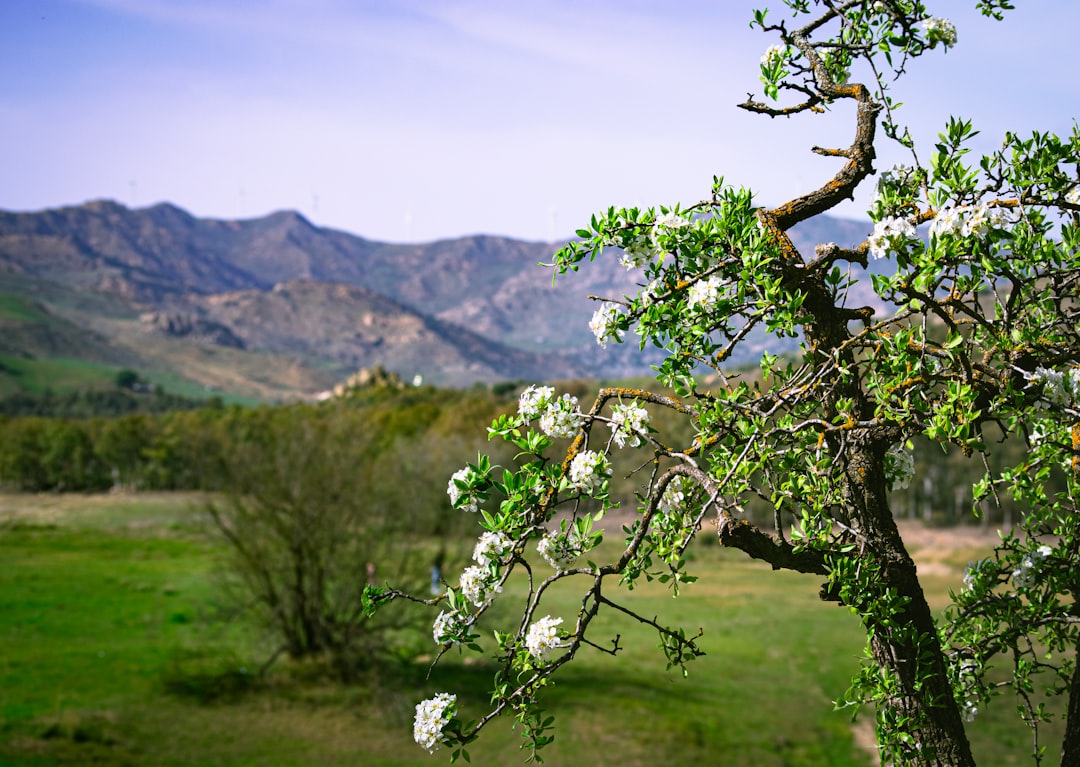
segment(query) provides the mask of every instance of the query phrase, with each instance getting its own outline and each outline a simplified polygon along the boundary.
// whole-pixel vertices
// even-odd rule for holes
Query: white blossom
[[[875,224],[874,230],[868,239],[869,251],[875,259],[884,258],[892,251],[898,251],[904,248],[908,240],[916,237],[916,228],[910,220],[900,217],[886,216]]]
[[[1080,368],[1070,368],[1064,372],[1039,366],[1033,374],[1027,376],[1030,385],[1042,387],[1041,398],[1050,405],[1056,407],[1065,407],[1075,402],[1080,391]]]
[[[963,225],[963,209],[949,206],[941,209],[935,217],[930,227],[930,234],[934,237],[940,237],[946,235],[956,235],[960,233]]]
[[[537,550],[546,561],[558,572],[563,572],[572,568],[577,560],[583,553],[583,546],[576,530],[572,529],[565,532],[549,532],[537,543]]]
[[[468,466],[454,473],[449,481],[447,492],[453,507],[468,512],[477,512],[479,508],[479,499],[473,491],[459,487],[457,482],[470,483],[476,476],[475,472]],[[465,499],[460,504],[458,499]]]
[[[780,44],[776,44],[767,48],[761,56],[761,65],[767,67],[772,66],[774,60],[786,58],[788,50],[786,45]]]
[[[1065,195],[1065,201],[1073,205],[1080,205],[1080,185],[1072,187]]]
[[[621,342],[623,331],[617,326],[621,315],[618,304],[607,302],[597,309],[590,322],[589,326],[600,346],[606,347],[609,339]]]
[[[497,593],[501,593],[502,589],[495,574],[491,572],[489,568],[478,566],[470,566],[464,570],[460,578],[459,585],[462,595],[477,607],[484,607],[492,601]]]
[[[686,511],[686,500],[693,487],[693,481],[682,475],[677,475],[669,482],[660,501],[659,509],[666,514],[680,515]]]
[[[929,47],[933,48],[940,40],[947,48],[957,43],[957,33],[955,25],[950,20],[939,17],[930,17],[922,21],[922,25],[928,39]]]
[[[1015,214],[1010,208],[984,203],[983,204],[941,208],[930,227],[930,234],[934,237],[941,237],[946,235],[972,237],[982,239],[993,229],[1001,229],[1015,222]]]
[[[969,591],[973,589],[977,583],[983,567],[992,566],[992,564],[989,560],[983,559],[976,561],[969,561],[965,573],[963,580],[963,589]]]
[[[456,695],[445,693],[438,693],[435,697],[421,702],[416,705],[414,723],[414,740],[432,754],[444,741],[443,730],[456,712]]]
[[[487,531],[481,535],[474,548],[473,559],[483,566],[490,564],[499,564],[505,561],[508,554],[512,551],[513,543],[504,533],[496,531]]]
[[[433,637],[436,643],[440,645],[448,641],[457,641],[449,638],[462,633],[469,626],[469,617],[457,611],[441,611],[433,623]]]
[[[649,282],[640,292],[639,296],[641,305],[646,307],[654,304],[662,291],[664,286],[661,280],[658,278]]]
[[[1052,553],[1052,549],[1046,545],[1042,545],[1024,557],[1019,566],[1012,573],[1013,582],[1019,588],[1026,588],[1034,585],[1037,571],[1041,565]]]
[[[613,440],[617,446],[621,448],[628,444],[632,447],[639,447],[643,441],[642,435],[646,434],[648,425],[651,419],[649,412],[637,402],[626,405],[620,403],[613,406],[610,424],[613,434]]]
[[[519,397],[518,413],[523,420],[530,421],[540,416],[551,402],[555,392],[554,388],[549,386],[537,386],[533,385],[524,390]]]
[[[670,233],[676,230],[688,227],[692,223],[688,219],[672,211],[670,211],[656,219],[653,232],[653,239],[656,239],[657,235],[665,231]]]
[[[551,401],[541,416],[540,421],[540,429],[546,434],[554,438],[570,438],[574,437],[581,424],[583,417],[578,409],[578,399],[565,392],[561,397]]]
[[[645,266],[657,254],[651,242],[648,239],[640,238],[624,246],[624,248],[619,260],[622,265],[628,270]]]
[[[687,298],[689,307],[706,311],[712,309],[719,302],[722,279],[717,275],[712,275],[707,280],[694,282],[688,291]]]
[[[526,648],[531,656],[538,660],[542,660],[550,651],[559,647],[560,643],[557,631],[557,627],[563,622],[563,618],[553,618],[548,615],[531,624],[526,634],[525,641]]]
[[[886,453],[885,466],[886,479],[892,489],[906,489],[909,485],[911,479],[915,474],[914,453],[903,445],[895,445]]]
[[[577,454],[572,461],[569,470],[571,483],[577,488],[587,493],[594,492],[600,488],[604,480],[610,476],[610,464],[606,456],[598,452],[586,450]]]

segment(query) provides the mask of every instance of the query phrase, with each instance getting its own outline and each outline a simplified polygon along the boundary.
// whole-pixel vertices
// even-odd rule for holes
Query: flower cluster
[[[639,447],[643,441],[643,435],[647,433],[651,417],[648,411],[638,403],[632,403],[626,406],[620,403],[613,406],[610,424],[613,434],[613,440],[617,446],[621,448],[628,444],[632,447]]]
[[[441,611],[435,620],[433,626],[433,638],[436,643],[441,645],[448,642],[458,642],[460,638],[468,629],[471,622],[469,617],[457,611]]]
[[[571,462],[569,471],[570,479],[573,486],[587,493],[592,493],[599,489],[605,480],[610,477],[611,469],[609,461],[603,453],[586,450],[577,454]]]
[[[644,238],[639,238],[627,244],[624,248],[620,258],[620,263],[628,270],[645,266],[656,255],[656,251],[650,241]]]
[[[941,237],[946,235],[984,238],[990,230],[1003,228],[1015,221],[1012,212],[1006,208],[981,203],[977,205],[967,206],[947,207],[940,210],[929,228],[932,237]]]
[[[930,48],[935,47],[938,42],[942,42],[946,47],[950,47],[956,44],[957,40],[957,33],[955,25],[949,20],[941,17],[930,17],[922,20],[922,26],[927,38]]]
[[[916,228],[910,220],[901,217],[887,216],[876,223],[873,232],[868,239],[870,254],[876,259],[885,258],[891,252],[899,252],[904,248],[909,240],[916,237]]]
[[[765,50],[761,57],[760,63],[764,67],[771,67],[776,60],[781,60],[786,58],[788,53],[788,49],[786,45],[781,44],[777,44],[771,46]]]
[[[894,445],[887,453],[885,457],[885,467],[886,479],[891,489],[906,489],[914,475],[915,469],[913,452],[902,445]]]
[[[605,302],[594,314],[588,325],[596,338],[598,344],[602,347],[606,347],[609,339],[617,342],[621,342],[623,331],[618,327],[621,314],[617,303]]]
[[[560,646],[557,628],[563,622],[563,618],[553,618],[549,615],[531,624],[526,634],[525,641],[526,648],[531,656],[537,660],[541,660],[552,650]]]
[[[501,564],[506,560],[513,548],[513,542],[504,533],[495,531],[487,531],[481,535],[474,548],[473,559],[481,565],[486,566],[490,564]]]
[[[481,499],[479,486],[483,479],[472,467],[466,467],[454,473],[449,482],[447,490],[452,506],[463,511],[474,512],[478,511]]]
[[[435,697],[421,702],[416,705],[414,723],[414,740],[428,751],[433,753],[444,741],[443,730],[456,713],[456,695],[445,693],[438,693]]]
[[[1042,545],[1024,557],[1019,566],[1012,573],[1012,579],[1017,588],[1027,588],[1034,585],[1036,572],[1041,565],[1052,553],[1052,549],[1046,545]]]
[[[1070,204],[1075,205],[1080,205],[1080,185],[1072,187],[1065,195],[1065,201]]]
[[[692,284],[687,295],[689,308],[707,311],[715,307],[719,300],[722,283],[720,276],[714,275],[703,281],[700,280]]]
[[[571,569],[584,550],[583,544],[576,530],[572,528],[564,532],[549,532],[537,543],[537,550],[546,561],[558,572],[563,572]]]
[[[654,225],[653,239],[654,243],[660,235],[667,233],[674,233],[691,225],[691,221],[672,211],[660,216],[656,221]]]
[[[565,392],[561,397],[550,401],[540,418],[540,429],[546,434],[554,438],[573,438],[581,424],[582,416],[578,408],[578,399]]]
[[[1046,368],[1038,367],[1033,374],[1028,375],[1029,384],[1033,386],[1042,386],[1041,398],[1051,406],[1060,407],[1065,407],[1076,401],[1080,392],[1080,368],[1071,368],[1064,372]]]
[[[682,475],[674,476],[666,487],[658,508],[664,513],[670,515],[680,515],[686,512],[687,497],[693,489],[693,481]]]
[[[549,405],[554,397],[555,391],[553,387],[547,386],[535,386],[530,386],[520,395],[518,408],[519,416],[526,421],[530,421],[540,416]]]
[[[965,722],[973,722],[978,713],[977,705],[979,664],[975,660],[967,659],[960,666],[958,677],[959,687],[967,693],[961,708],[961,714]]]
[[[459,587],[463,596],[476,607],[481,608],[487,606],[502,589],[501,585],[498,581],[498,574],[489,567],[471,566],[464,570],[460,578]]]

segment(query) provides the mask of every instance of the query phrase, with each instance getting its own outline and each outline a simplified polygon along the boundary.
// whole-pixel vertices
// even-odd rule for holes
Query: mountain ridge
[[[53,296],[41,303],[52,313],[134,355],[166,337],[206,347],[229,347],[233,355],[263,355],[266,365],[306,366],[313,371],[305,387],[345,378],[359,367],[382,365],[410,380],[416,375],[434,383],[458,386],[509,379],[606,378],[648,374],[648,361],[633,347],[598,348],[587,326],[593,310],[587,295],[619,296],[636,291],[635,277],[614,259],[599,259],[580,273],[552,288],[550,271],[538,267],[561,245],[482,234],[415,244],[391,244],[316,225],[295,211],[277,211],[261,217],[237,220],[199,218],[168,202],[135,209],[107,199],[35,212],[0,212],[0,290]],[[865,237],[867,225],[832,218],[795,233],[800,249],[825,240],[853,245]],[[215,377],[186,361],[173,363],[171,372],[201,383]],[[155,365],[171,365],[161,349],[144,356]],[[291,395],[312,397],[315,392],[300,388]]]

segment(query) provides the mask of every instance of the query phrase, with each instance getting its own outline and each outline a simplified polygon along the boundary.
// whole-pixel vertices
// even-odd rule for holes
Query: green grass
[[[215,578],[218,549],[205,537],[195,497],[166,495],[82,496],[0,496],[0,766],[19,765],[427,765],[448,763],[448,752],[428,757],[411,740],[413,706],[436,691],[456,692],[465,718],[481,715],[493,670],[482,658],[452,653],[426,678],[426,663],[385,670],[380,684],[343,686],[331,682],[312,665],[277,663],[262,685],[250,681],[271,648],[252,625],[224,613]],[[700,546],[694,566],[701,579],[674,601],[665,588],[653,583],[623,594],[636,611],[703,632],[707,656],[691,663],[689,678],[665,671],[654,633],[611,613],[597,617],[594,641],[621,635],[618,658],[591,651],[560,672],[543,701],[556,720],[555,743],[543,752],[547,765],[650,765],[674,763],[741,765],[869,765],[870,756],[856,746],[849,716],[833,711],[830,701],[842,694],[861,654],[862,637],[854,615],[818,601],[816,579],[772,571],[715,546]],[[1011,725],[1008,701],[976,722],[973,733],[984,764],[1021,763],[1026,745],[1026,729]],[[520,738],[507,719],[493,722],[470,750],[474,765],[521,764]],[[522,590],[511,583],[491,616],[491,625],[509,628]],[[542,612],[572,618],[579,597],[569,588],[552,593]],[[937,592],[959,581],[961,572],[942,568],[927,581]],[[961,548],[943,558],[966,563],[969,554]]]
[[[106,364],[70,358],[57,357],[47,358],[29,358],[7,355],[0,355],[0,368],[3,378],[12,378],[19,389],[39,394],[47,388],[56,391],[64,391],[82,388],[111,386],[115,380],[115,376],[118,368]]]
[[[17,295],[5,293],[0,293],[0,320],[5,319],[45,323],[50,321],[49,316],[38,308],[30,299]]]

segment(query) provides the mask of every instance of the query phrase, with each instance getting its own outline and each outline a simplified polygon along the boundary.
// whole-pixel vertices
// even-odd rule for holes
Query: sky
[[[607,206],[690,204],[708,195],[713,174],[754,189],[764,204],[778,204],[819,186],[837,170],[839,161],[810,154],[811,145],[846,146],[852,137],[853,115],[846,104],[821,117],[770,120],[736,108],[749,92],[760,94],[758,58],[775,40],[748,25],[754,3],[732,0],[0,0],[0,210],[39,210],[106,198],[137,208],[168,201],[204,218],[253,218],[284,209],[297,210],[314,223],[385,242],[423,242],[477,233],[549,241],[566,237]],[[970,0],[929,0],[930,11],[957,23],[958,46],[917,59],[892,93],[904,105],[898,116],[921,142],[931,142],[950,113],[974,120],[983,150],[992,150],[1007,130],[1068,132],[1080,114],[1080,81],[1071,65],[1080,15],[1077,0],[1025,0],[1001,24],[981,17]],[[869,191],[836,212],[853,219],[863,216]],[[906,157],[897,149],[879,150],[879,169]]]

